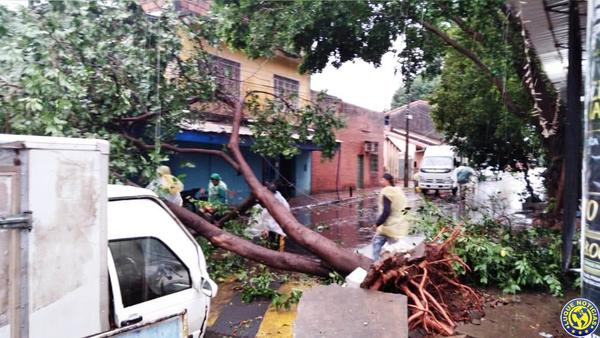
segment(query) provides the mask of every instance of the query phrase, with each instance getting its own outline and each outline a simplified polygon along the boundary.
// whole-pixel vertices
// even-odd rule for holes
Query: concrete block
[[[367,275],[367,271],[359,267],[359,268],[356,269],[345,278],[346,285],[347,287],[356,288],[360,288],[360,285],[363,281]]]
[[[378,292],[355,288],[344,288],[337,285],[321,286],[305,291],[299,303],[293,330],[293,338],[325,338],[342,337],[346,338],[357,337],[402,338],[408,338],[407,313],[407,303],[405,295]]]

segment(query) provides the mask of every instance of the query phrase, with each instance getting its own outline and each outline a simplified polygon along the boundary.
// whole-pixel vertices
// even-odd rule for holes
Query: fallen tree
[[[255,244],[225,231],[194,213],[184,208],[169,202],[165,201],[170,210],[177,216],[182,223],[199,235],[208,239],[213,245],[226,250],[234,252],[241,256],[269,266],[277,269],[300,272],[320,276],[325,276],[329,273],[330,269],[319,260],[300,255],[290,253],[274,251]]]
[[[335,148],[335,130],[342,126],[336,115],[315,105],[281,108],[282,98],[276,98],[278,104],[265,100],[259,103],[248,96],[234,99],[221,95],[209,62],[210,57],[201,50],[202,41],[211,40],[210,25],[203,25],[200,19],[190,16],[183,17],[166,8],[156,20],[150,20],[136,2],[96,3],[72,3],[31,6],[16,14],[0,7],[1,35],[7,42],[0,49],[6,56],[0,63],[1,86],[11,89],[0,94],[0,108],[11,113],[0,117],[3,132],[42,135],[103,138],[111,142],[110,170],[113,181],[127,182],[133,180],[142,185],[154,175],[156,166],[164,163],[174,153],[203,154],[220,157],[244,177],[257,201],[267,209],[289,237],[314,255],[310,257],[270,250],[220,229],[217,225],[183,208],[169,205],[175,214],[190,228],[216,246],[274,268],[323,276],[334,270],[345,276],[358,267],[369,269],[373,260],[343,247],[302,225],[291,212],[278,203],[271,193],[253,173],[239,148],[239,130],[242,123],[249,123],[244,118],[244,109],[254,113],[249,115],[263,126],[279,126],[254,132],[257,144],[262,145],[263,154],[295,154],[297,144],[311,139],[313,143],[322,147],[324,154],[332,154]],[[233,128],[227,150],[180,147],[174,140],[182,121],[201,119],[203,112],[199,104],[212,103],[216,100],[223,102],[233,109]],[[187,30],[189,36],[197,36],[199,49],[184,61],[179,56],[184,54],[181,38]],[[261,143],[261,139],[278,141]],[[265,95],[273,93],[249,93]]]
[[[135,0],[113,3],[100,2],[33,5],[14,13],[0,6],[0,35],[6,43],[0,46],[0,51],[5,57],[0,62],[1,87],[11,89],[0,93],[0,110],[12,112],[0,116],[0,123],[3,132],[23,134],[109,139],[111,146],[110,170],[112,181],[126,182],[131,180],[143,187],[155,174],[156,167],[165,163],[171,154],[201,154],[219,157],[245,178],[258,202],[268,209],[289,237],[323,261],[319,268],[305,261],[290,259],[249,246],[249,242],[215,230],[200,220],[192,224],[214,244],[244,256],[257,255],[256,260],[281,269],[294,270],[304,263],[303,271],[322,274],[326,268],[346,274],[358,267],[368,268],[372,260],[339,245],[302,225],[288,210],[282,207],[256,177],[239,149],[239,127],[242,122],[252,128],[270,127],[258,132],[254,129],[255,145],[263,145],[260,149],[252,149],[266,157],[284,154],[289,158],[298,152],[297,144],[309,142],[321,147],[324,154],[333,154],[336,146],[335,131],[343,125],[335,113],[310,102],[297,106],[288,104],[285,98],[258,100],[254,95],[274,94],[254,92],[241,97],[226,96],[227,90],[218,82],[223,75],[215,71],[213,59],[201,47],[215,39],[210,25],[204,25],[204,17],[182,16],[172,7],[167,6],[158,18],[150,20]],[[228,150],[183,147],[174,140],[183,122],[213,118],[204,107],[216,103],[224,103],[236,118]],[[243,118],[244,108],[257,122],[253,125]],[[182,39],[186,39],[191,47],[185,47]]]

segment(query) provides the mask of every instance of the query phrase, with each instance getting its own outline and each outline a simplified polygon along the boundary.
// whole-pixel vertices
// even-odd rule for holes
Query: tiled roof
[[[402,129],[406,129],[406,121],[405,116],[410,113],[413,117],[409,127],[411,131],[414,131],[429,138],[437,140],[442,140],[442,135],[436,130],[435,125],[431,118],[431,107],[427,101],[422,100],[418,100],[394,109],[389,112],[391,128]]]

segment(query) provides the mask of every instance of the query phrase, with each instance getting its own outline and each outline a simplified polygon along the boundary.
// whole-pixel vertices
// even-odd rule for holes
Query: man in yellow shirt
[[[409,228],[409,224],[405,217],[406,197],[402,189],[395,186],[393,176],[387,173],[383,175],[382,182],[384,186],[379,197],[378,205],[380,215],[375,224],[376,229],[376,233],[372,240],[373,250],[373,259],[378,260],[382,248],[386,242],[392,243],[408,234]]]

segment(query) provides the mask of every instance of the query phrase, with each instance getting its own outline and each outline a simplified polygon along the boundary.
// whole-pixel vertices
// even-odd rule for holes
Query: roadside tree
[[[110,172],[114,181],[143,183],[153,176],[153,170],[173,152],[202,153],[222,157],[246,179],[256,200],[265,206],[289,236],[314,254],[315,258],[269,250],[220,229],[214,224],[174,207],[179,216],[198,233],[215,245],[276,268],[326,276],[331,269],[346,275],[360,265],[367,269],[372,260],[339,245],[300,224],[288,210],[282,207],[256,177],[239,150],[239,129],[242,123],[247,124],[249,115],[280,127],[267,129],[256,128],[257,150],[267,155],[279,153],[291,156],[297,151],[292,133],[296,133],[296,142],[307,142],[309,137],[328,154],[332,155],[335,145],[334,131],[342,124],[332,111],[320,108],[319,104],[309,104],[300,108],[288,107],[285,114],[277,107],[282,98],[268,97],[268,93],[251,92],[239,99],[223,93],[211,73],[210,59],[202,49],[203,44],[216,43],[211,19],[192,16],[181,16],[171,8],[165,8],[159,16],[149,16],[133,1],[51,2],[27,8],[15,13],[0,7],[0,122],[2,132],[10,133],[107,139],[111,144]],[[233,112],[233,130],[227,150],[181,148],[172,143],[181,121],[201,119],[203,104],[219,101],[229,106]],[[195,42],[196,49],[183,57],[182,37]],[[312,134],[297,131],[315,130]]]
[[[359,58],[379,66],[383,54],[392,50],[400,59],[398,67],[408,84],[419,74],[430,77],[440,73],[445,55],[451,50],[469,61],[488,80],[507,111],[515,117],[522,127],[533,124],[548,161],[545,176],[549,196],[559,200],[562,195],[563,145],[564,110],[555,89],[541,68],[536,52],[531,47],[516,8],[502,0],[479,1],[465,0],[417,0],[384,2],[376,1],[271,1],[249,0],[240,1],[218,0],[215,7],[218,20],[219,34],[230,46],[244,51],[252,57],[267,55],[280,48],[304,57],[300,70],[304,72],[319,72],[330,62],[336,67],[345,62]],[[522,84],[517,94],[506,90],[513,78]],[[392,42],[403,37],[402,50],[393,50]],[[528,97],[528,105],[521,104],[521,92]]]
[[[408,87],[408,84],[402,84],[396,91],[392,99],[391,106],[392,109],[405,105],[412,101],[419,100],[428,100],[436,87],[439,85],[439,77],[432,78],[432,79],[421,76],[417,76],[413,82]]]

